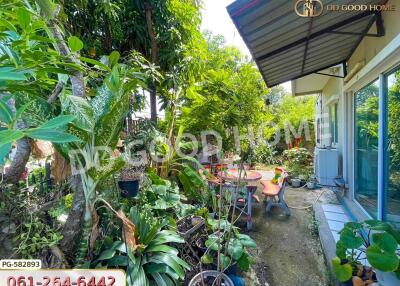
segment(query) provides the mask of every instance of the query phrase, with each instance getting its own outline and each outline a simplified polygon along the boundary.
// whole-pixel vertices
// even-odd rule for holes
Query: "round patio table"
[[[240,180],[244,182],[255,182],[261,180],[262,176],[259,172],[248,170],[242,170],[240,176]],[[218,177],[219,177],[224,180],[234,182],[234,181],[238,181],[239,177],[239,173],[240,173],[238,169],[228,169],[228,170],[220,172],[218,172]]]
[[[252,230],[252,205],[253,197],[258,187],[253,185],[248,185],[247,188],[247,230]],[[249,170],[242,170],[240,176],[240,182],[252,183],[256,182],[262,179],[262,175],[258,172]],[[239,173],[240,173],[238,169],[229,169],[225,171],[218,172],[218,177],[223,180],[228,181],[234,183],[238,181],[239,177]]]

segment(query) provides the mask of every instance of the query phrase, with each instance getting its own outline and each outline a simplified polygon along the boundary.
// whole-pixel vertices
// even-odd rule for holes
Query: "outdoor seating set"
[[[221,192],[226,191],[232,192],[232,200],[235,207],[242,211],[247,218],[247,230],[252,230],[253,222],[252,212],[254,203],[260,203],[260,199],[257,193],[258,183],[261,188],[261,192],[265,197],[266,203],[266,213],[270,212],[273,207],[280,207],[288,217],[290,214],[290,209],[285,201],[286,181],[287,173],[281,168],[276,168],[274,180],[262,180],[262,174],[256,171],[243,168],[239,168],[236,166],[229,166],[226,164],[208,164],[204,166],[210,175],[207,178],[209,188],[220,190]]]

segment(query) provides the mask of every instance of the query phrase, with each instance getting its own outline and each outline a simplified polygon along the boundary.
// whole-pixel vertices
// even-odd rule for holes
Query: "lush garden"
[[[219,273],[234,274],[249,270],[252,260],[248,251],[257,244],[237,225],[243,212],[232,197],[235,192],[225,190],[220,183],[210,184],[214,171],[203,167],[199,154],[213,146],[221,147],[213,154],[217,161],[227,160],[241,171],[249,165],[288,165],[293,177],[310,180],[312,158],[309,151],[313,143],[313,124],[309,125],[309,141],[296,130],[305,123],[312,123],[314,115],[314,98],[293,99],[280,88],[267,89],[254,64],[234,47],[225,46],[223,37],[200,31],[200,4],[192,0],[146,1],[62,1],[40,0],[32,1],[12,0],[2,5],[0,12],[0,164],[3,168],[0,193],[0,257],[19,258],[40,258],[46,268],[121,268],[127,271],[127,285],[187,285],[196,274],[207,270],[216,271],[219,280],[229,286],[229,278]],[[151,120],[134,120],[135,113],[146,108],[146,94],[150,97]],[[192,280],[192,285],[212,285],[213,280]],[[232,188],[239,191],[243,187],[240,175]],[[166,119],[156,117],[161,110]],[[294,129],[287,128],[289,122]]]

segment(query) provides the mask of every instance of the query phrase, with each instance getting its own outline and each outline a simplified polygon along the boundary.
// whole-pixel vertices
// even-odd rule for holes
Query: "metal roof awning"
[[[334,66],[313,74],[307,75],[298,79],[291,81],[291,88],[293,96],[298,96],[316,94],[322,93],[325,86],[328,82],[331,77],[335,77],[342,78],[344,77],[344,71],[342,65],[337,65],[339,66]]]
[[[263,76],[267,86],[271,87],[290,80],[296,79],[339,64],[343,64],[347,61],[361,41],[364,36],[382,36],[384,33],[381,14],[370,11],[323,11],[322,15],[315,17],[301,17],[295,13],[294,6],[296,1],[290,0],[237,0],[228,6],[227,10],[249,49]],[[358,0],[351,3],[359,5],[382,4],[387,1]],[[349,4],[349,1],[342,0],[334,1],[323,0],[324,6],[331,4],[338,5]],[[377,28],[376,34],[371,35],[367,34],[375,21]]]

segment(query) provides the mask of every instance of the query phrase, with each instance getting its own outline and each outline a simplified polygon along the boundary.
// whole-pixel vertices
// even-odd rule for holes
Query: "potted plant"
[[[316,188],[317,180],[316,181],[316,176],[314,174],[310,174],[308,177],[307,184],[307,188],[311,190]]]
[[[207,235],[206,234],[202,234],[196,239],[195,243],[199,251],[202,255],[206,253],[207,249],[206,244],[207,239]]]
[[[219,256],[221,267],[225,273],[235,275],[237,267],[241,270],[247,272],[250,268],[251,260],[247,248],[255,248],[257,243],[247,235],[241,234],[236,230],[230,236],[224,232],[216,232],[208,237],[205,243],[207,249],[202,258],[202,262],[205,264],[213,264],[217,266]],[[222,254],[217,252],[222,249]]]
[[[139,189],[139,184],[143,174],[144,170],[144,166],[135,166],[129,165],[122,169],[120,173],[118,183],[118,187],[120,188],[122,197],[127,198],[129,198],[136,197],[138,193]]]
[[[399,254],[398,250],[400,239],[400,233],[393,228],[390,224],[381,222],[376,220],[368,220],[362,223],[352,222],[346,223],[344,227],[340,232],[340,238],[336,245],[336,252],[337,256],[332,261],[333,270],[339,280],[347,285],[361,285],[356,283],[361,280],[363,282],[373,282],[377,280],[383,286],[394,286],[400,284],[400,277]],[[365,258],[376,273],[376,275],[367,267],[362,266],[360,260]]]
[[[177,233],[184,237],[186,239],[190,237],[195,233],[204,225],[205,221],[203,217],[199,216],[196,216],[191,215],[184,217],[176,222],[177,226]]]
[[[206,270],[208,271],[203,271],[199,273],[195,276],[193,278],[189,283],[189,286],[210,286],[214,285],[229,286],[234,286],[233,282],[232,281],[226,274],[219,272],[215,270]]]
[[[226,275],[235,275],[236,266],[240,268],[244,271],[248,271],[250,268],[251,258],[247,251],[247,247],[256,247],[255,242],[247,235],[240,234],[238,228],[234,226],[234,222],[241,213],[236,214],[236,204],[237,200],[232,199],[233,190],[234,186],[227,188],[220,184],[214,189],[216,201],[215,205],[216,209],[217,219],[208,218],[207,225],[215,232],[207,238],[205,245],[207,248],[204,254],[201,258],[200,268],[201,272],[190,281],[189,285],[220,285],[234,285],[232,279]],[[204,265],[210,265],[206,268],[215,267],[212,272],[208,270],[202,271]],[[236,188],[240,188],[241,182],[239,177]],[[243,168],[243,164],[239,165]],[[240,279],[240,277],[234,277]]]

